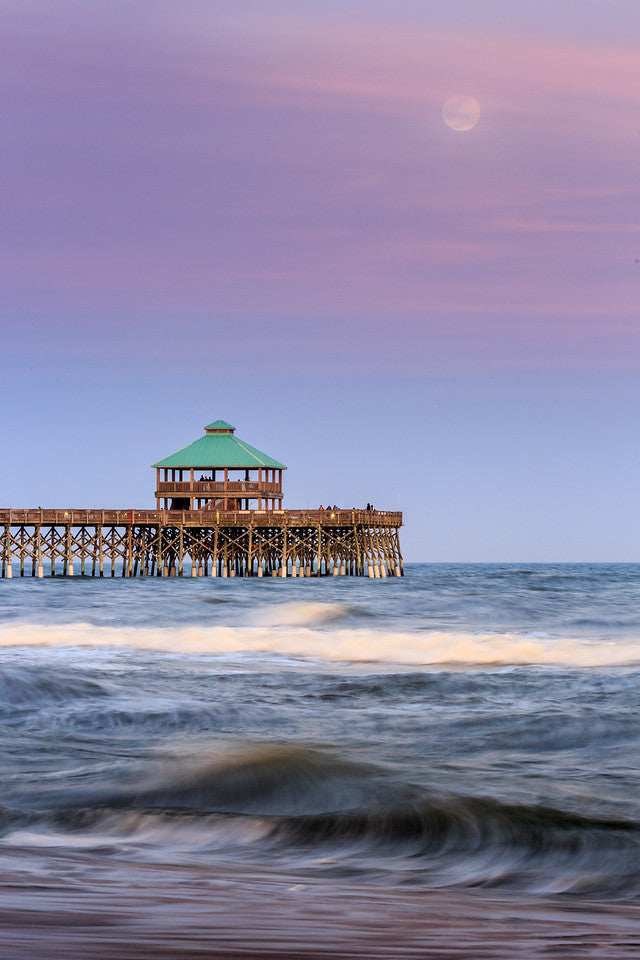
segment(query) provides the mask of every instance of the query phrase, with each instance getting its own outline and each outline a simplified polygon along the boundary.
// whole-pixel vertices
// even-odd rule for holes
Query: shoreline
[[[592,957],[602,960],[636,957],[640,951],[640,903],[628,901],[583,900],[577,896],[539,897],[474,890],[387,890],[373,886],[267,875],[245,875],[234,866],[225,871],[161,866],[135,866],[120,861],[98,871],[102,876],[70,881],[50,876],[5,877],[0,887],[0,938],[3,960],[136,960],[140,958],[187,960],[209,957],[243,960],[278,957],[282,960],[377,960],[383,958],[398,960],[472,958],[476,960],[511,960],[516,955],[547,958]],[[71,876],[78,864],[67,863]],[[64,857],[57,864],[64,870]]]

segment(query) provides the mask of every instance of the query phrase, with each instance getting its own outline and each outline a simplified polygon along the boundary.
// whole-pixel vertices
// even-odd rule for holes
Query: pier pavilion
[[[205,428],[205,436],[152,465],[156,471],[156,509],[52,508],[0,508],[0,569],[2,577],[59,575],[104,576],[316,577],[353,575],[380,578],[404,575],[399,536],[402,519],[401,512],[345,507],[311,510],[283,509],[282,473],[287,467],[236,437],[234,427],[219,419]]]
[[[158,509],[183,510],[229,511],[259,509],[282,509],[282,474],[286,467],[278,461],[261,452],[235,436],[235,428],[222,419],[205,426],[204,436],[153,465],[156,469],[156,505]]]

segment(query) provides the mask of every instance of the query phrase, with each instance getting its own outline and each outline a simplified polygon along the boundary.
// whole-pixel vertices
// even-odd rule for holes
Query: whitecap
[[[235,654],[246,656],[257,654],[297,659],[358,664],[381,664],[431,668],[442,666],[468,667],[537,665],[579,667],[614,667],[640,664],[640,639],[623,640],[524,636],[511,633],[473,633],[461,631],[419,631],[409,632],[346,628],[314,629],[310,626],[240,626],[128,627],[102,626],[80,623],[54,625],[13,624],[0,626],[0,647],[31,647],[104,649],[111,648],[226,657]]]

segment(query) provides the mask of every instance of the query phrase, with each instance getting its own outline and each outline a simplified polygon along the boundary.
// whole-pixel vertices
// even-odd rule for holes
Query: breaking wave
[[[130,843],[140,852],[140,844],[161,842],[167,856],[190,849],[190,856],[224,856],[230,849],[235,859],[281,858],[282,863],[316,873],[370,873],[373,864],[380,880],[391,873],[415,883],[431,886],[485,886],[553,892],[604,892],[627,895],[640,889],[640,824],[632,820],[592,817],[536,805],[511,804],[490,798],[434,794],[425,788],[395,780],[389,770],[342,759],[328,752],[298,746],[253,744],[230,748],[215,760],[206,757],[166,758],[138,782],[116,788],[107,782],[90,796],[71,789],[59,797],[59,808],[26,823],[16,822],[8,840],[11,846],[47,845],[57,830],[77,838],[76,843],[113,845],[113,853],[122,853]]]
[[[317,602],[303,601],[277,604],[260,610],[255,617],[257,626],[288,626],[293,627],[318,625],[343,619],[356,609],[346,604],[327,602]]]
[[[336,627],[316,629],[304,624],[282,625],[282,618],[279,625],[236,626],[126,627],[73,623],[57,625],[5,624],[0,627],[0,647],[45,647],[114,648],[215,656],[250,654],[357,664],[381,664],[417,667],[455,666],[460,667],[545,665],[549,666],[598,667],[630,666],[640,664],[640,640],[587,639],[571,637],[530,637],[507,633],[496,634],[447,631],[390,631]],[[284,617],[298,617],[299,610],[284,611]],[[327,620],[341,615],[334,609]],[[312,611],[300,616],[317,616]]]

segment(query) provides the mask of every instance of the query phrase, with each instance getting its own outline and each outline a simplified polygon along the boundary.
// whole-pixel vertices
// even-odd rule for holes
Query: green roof
[[[285,465],[261,452],[238,438],[234,434],[235,428],[224,420],[217,420],[205,427],[205,436],[152,465],[153,467],[190,468],[218,468],[223,467],[253,469],[260,467],[286,469]]]

